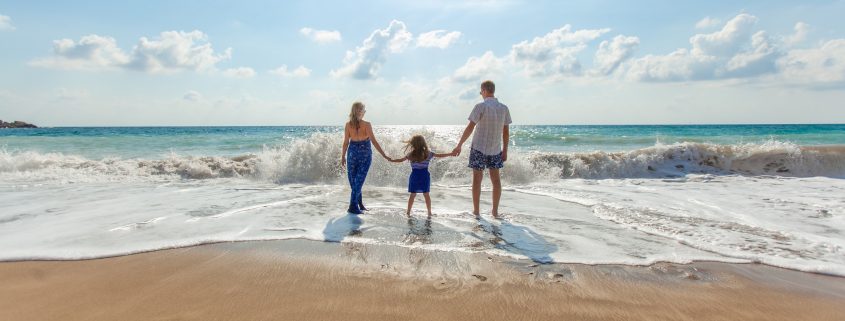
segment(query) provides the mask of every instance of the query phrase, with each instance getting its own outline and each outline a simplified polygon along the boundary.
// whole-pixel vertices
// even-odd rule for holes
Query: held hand
[[[502,161],[505,162],[507,161],[507,157],[508,153],[507,150],[503,150],[502,153]]]
[[[455,156],[459,156],[461,151],[461,146],[458,146],[454,148],[452,152],[454,155]]]

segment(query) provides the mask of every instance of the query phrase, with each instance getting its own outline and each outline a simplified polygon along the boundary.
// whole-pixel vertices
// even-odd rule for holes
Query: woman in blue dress
[[[350,201],[348,212],[354,214],[359,214],[367,210],[364,206],[362,199],[362,188],[372,161],[371,143],[384,158],[389,159],[384,152],[373,134],[371,123],[363,120],[364,115],[366,111],[364,104],[360,102],[354,102],[349,115],[349,121],[345,126],[341,165],[347,167],[347,174],[351,189]]]

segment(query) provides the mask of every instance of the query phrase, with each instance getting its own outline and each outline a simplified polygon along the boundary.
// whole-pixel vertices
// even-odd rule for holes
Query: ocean
[[[364,190],[364,202],[371,210],[360,216],[346,214],[349,188],[340,160],[343,128],[336,126],[264,127],[74,127],[0,130],[0,260],[67,260],[105,257],[218,242],[293,239],[387,245],[434,251],[455,251],[507,256],[542,263],[622,264],[643,265],[658,262],[684,263],[693,261],[754,262],[803,271],[845,276],[845,125],[801,125],[512,126],[509,158],[503,171],[502,220],[491,219],[489,179],[483,184],[481,220],[471,215],[471,171],[467,168],[468,142],[461,156],[433,160],[431,167],[433,217],[427,217],[420,197],[410,218],[406,214],[408,164],[388,163],[376,153]],[[376,126],[375,134],[389,156],[402,156],[403,140],[422,133],[434,151],[451,151],[464,126]]]

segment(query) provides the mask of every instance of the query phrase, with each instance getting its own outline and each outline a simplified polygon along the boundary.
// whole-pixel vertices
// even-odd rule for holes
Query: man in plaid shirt
[[[474,133],[472,141],[468,167],[473,169],[472,191],[473,203],[473,215],[480,216],[479,210],[480,192],[484,169],[488,169],[493,188],[492,197],[492,215],[498,219],[498,207],[501,195],[501,185],[499,169],[503,167],[504,163],[507,159],[509,136],[509,124],[512,122],[508,107],[500,102],[494,97],[495,85],[492,81],[487,80],[482,83],[480,93],[484,101],[475,105],[468,118],[469,122],[453,152],[459,155],[463,144],[468,139],[469,135]]]

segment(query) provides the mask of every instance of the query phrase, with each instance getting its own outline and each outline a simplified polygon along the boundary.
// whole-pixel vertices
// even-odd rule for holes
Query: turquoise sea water
[[[288,126],[284,127],[68,127],[0,130],[0,147],[8,152],[32,151],[42,153],[57,153],[82,156],[93,160],[106,157],[155,159],[170,154],[198,156],[233,156],[258,152],[265,147],[285,146],[298,139],[306,139],[317,133],[339,134],[342,128],[338,126]],[[511,126],[511,148],[523,151],[568,152],[605,151],[609,152],[632,150],[660,144],[669,144],[686,142],[731,145],[775,141],[803,146],[834,145],[845,145],[845,124],[815,124],[811,125],[641,125],[607,126],[568,125],[548,126]],[[376,130],[381,139],[407,139],[407,132],[422,130],[450,142],[455,142],[464,126],[377,126]]]
[[[406,214],[409,165],[388,162],[375,153],[364,189],[365,204],[372,210],[360,217],[347,214],[350,185],[340,161],[342,139],[341,126],[275,127],[129,127],[0,129],[0,254],[0,260],[96,258],[214,242],[291,239],[390,245],[417,249],[505,255],[541,263],[568,262],[591,264],[644,264],[693,261],[758,262],[793,269],[845,276],[845,163],[845,125],[512,126],[508,159],[502,171],[502,220],[490,219],[489,178],[482,183],[482,220],[471,215],[469,153],[433,160],[431,167],[433,216],[427,218],[419,202],[410,218]],[[400,157],[407,138],[422,133],[434,151],[452,150],[464,126],[434,126],[375,126],[375,134],[388,156]]]

